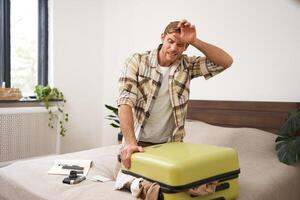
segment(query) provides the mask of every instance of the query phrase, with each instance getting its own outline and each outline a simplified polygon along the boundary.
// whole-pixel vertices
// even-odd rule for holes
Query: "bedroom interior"
[[[278,124],[271,121],[284,121],[288,110],[292,109],[299,108],[299,103],[287,103],[277,102],[269,107],[265,107],[266,102],[235,102],[233,109],[232,105],[233,101],[211,101],[191,100],[186,127],[187,134],[184,141],[188,143],[201,143],[234,148],[238,151],[238,156],[241,172],[239,179],[239,193],[238,200],[248,200],[299,199],[300,193],[298,186],[300,183],[299,163],[295,165],[289,166],[279,162],[276,155],[274,142],[276,137],[274,133],[268,132],[261,129],[275,130]],[[110,180],[114,180],[116,176],[116,172],[114,168],[117,162],[117,154],[119,149],[119,145],[111,145],[94,149],[65,154],[48,156],[16,162],[0,169],[0,199],[18,199],[22,196],[23,199],[127,199],[133,199],[127,191],[112,191],[114,181],[103,182],[105,183],[91,181],[92,177],[99,175],[109,178]],[[60,183],[65,176],[52,175],[48,175],[47,172],[51,167],[56,159],[84,159],[93,161],[86,180],[75,186],[66,186]],[[261,127],[261,123],[253,123],[253,116],[261,116],[270,120],[269,125]],[[238,116],[231,121],[224,121],[221,116],[228,114]],[[214,117],[217,116],[214,121],[218,126],[209,124]],[[251,128],[245,127],[245,123],[251,124]],[[202,111],[207,114],[203,116]],[[238,110],[236,113],[231,110]],[[43,180],[43,184],[39,183]]]
[[[28,199],[32,200],[49,199],[70,199],[75,200],[92,199],[134,199],[127,191],[112,191],[116,174],[115,167],[119,148],[117,137],[119,130],[111,127],[105,117],[108,113],[105,104],[114,105],[117,94],[117,81],[121,67],[128,56],[135,52],[149,50],[156,47],[160,42],[159,35],[165,24],[171,20],[187,18],[198,27],[197,32],[205,40],[221,46],[233,54],[234,60],[232,67],[211,80],[197,79],[191,83],[191,92],[186,123],[186,136],[183,142],[228,147],[237,150],[241,172],[239,178],[239,195],[237,200],[300,200],[300,164],[287,165],[279,161],[275,150],[277,137],[280,129],[288,117],[288,112],[300,109],[299,65],[298,61],[300,26],[297,20],[300,16],[300,2],[296,0],[287,0],[245,1],[231,0],[224,2],[206,0],[202,1],[190,0],[189,3],[178,0],[167,0],[162,2],[131,0],[126,1],[114,0],[48,0],[49,16],[49,84],[62,90],[66,98],[65,110],[70,114],[66,135],[62,138],[57,131],[47,128],[48,120],[47,111],[36,102],[0,102],[0,200]],[[48,175],[48,171],[53,165],[56,159],[81,159],[92,160],[92,165],[85,180],[75,185],[61,184],[66,175]],[[110,181],[98,182],[90,180],[99,174]],[[187,55],[197,55],[195,49],[188,48]]]

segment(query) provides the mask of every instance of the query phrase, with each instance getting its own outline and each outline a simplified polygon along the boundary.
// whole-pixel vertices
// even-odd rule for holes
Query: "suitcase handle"
[[[216,186],[216,188],[215,192],[216,192],[230,188],[230,184],[228,183],[223,183],[221,184]]]

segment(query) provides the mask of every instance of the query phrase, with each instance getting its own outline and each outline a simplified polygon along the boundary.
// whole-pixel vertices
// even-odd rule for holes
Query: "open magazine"
[[[63,159],[57,159],[54,161],[54,165],[49,169],[48,174],[63,175],[69,175],[71,170],[76,171],[77,171],[77,174],[81,176],[87,176],[87,175],[92,163],[92,160],[81,160]]]

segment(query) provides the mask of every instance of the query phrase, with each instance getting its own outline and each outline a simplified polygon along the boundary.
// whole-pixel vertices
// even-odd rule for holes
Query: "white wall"
[[[205,41],[219,46],[230,53],[234,59],[234,65],[222,74],[208,81],[200,78],[193,81],[191,87],[191,99],[225,100],[274,101],[300,101],[300,90],[298,77],[300,73],[300,66],[297,60],[300,50],[300,24],[297,19],[300,19],[300,0],[255,0],[249,1],[229,0],[225,1],[209,0],[193,0],[183,1],[177,0],[153,1],[129,0],[53,0],[53,44],[54,64],[53,79],[56,86],[62,88],[69,99],[68,106],[71,117],[70,129],[64,141],[66,151],[87,148],[99,145],[108,145],[116,142],[117,130],[111,128],[103,118],[107,111],[102,107],[105,103],[114,104],[117,96],[117,81],[120,69],[126,58],[134,52],[141,52],[155,48],[160,43],[160,34],[168,22],[174,20],[187,19],[196,25],[199,38]],[[186,53],[193,55],[199,53],[191,46]],[[86,88],[79,87],[82,82]]]
[[[104,94],[103,87],[103,70],[104,50],[103,45],[104,41],[103,36],[103,27],[104,21],[102,1],[94,0],[85,1],[81,0],[55,0],[50,2],[52,15],[51,19],[53,26],[51,30],[51,35],[53,48],[51,53],[53,61],[52,65],[53,71],[53,84],[64,92],[67,100],[66,109],[69,113],[70,119],[68,126],[67,136],[63,138],[61,148],[63,153],[77,150],[86,149],[101,145],[102,130],[103,122],[103,98]]]

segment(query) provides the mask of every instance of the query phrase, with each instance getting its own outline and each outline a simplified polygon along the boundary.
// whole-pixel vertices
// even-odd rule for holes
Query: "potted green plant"
[[[300,160],[300,108],[296,110],[288,113],[288,116],[285,122],[279,131],[279,136],[275,139],[276,144],[276,148],[277,154],[279,161],[284,163],[288,165],[292,165]]]
[[[106,118],[107,119],[112,122],[109,124],[114,128],[115,128],[119,129],[120,127],[120,123],[118,115],[118,108],[110,105],[105,104],[105,106],[109,111],[110,109],[111,114],[107,115]],[[118,135],[118,142],[120,143],[122,140],[123,136],[121,132],[119,132]]]
[[[61,136],[65,136],[65,134],[67,130],[65,127],[65,123],[68,122],[69,116],[64,110],[64,104],[66,103],[66,99],[64,97],[63,93],[56,88],[55,87],[51,88],[49,85],[45,86],[40,85],[36,85],[34,93],[35,92],[37,96],[37,100],[40,100],[45,106],[45,107],[48,111],[49,119],[48,123],[48,127],[52,129],[55,127],[59,128],[59,132]],[[53,108],[57,108],[58,112],[54,111]],[[57,123],[59,123],[59,127],[58,125]]]

